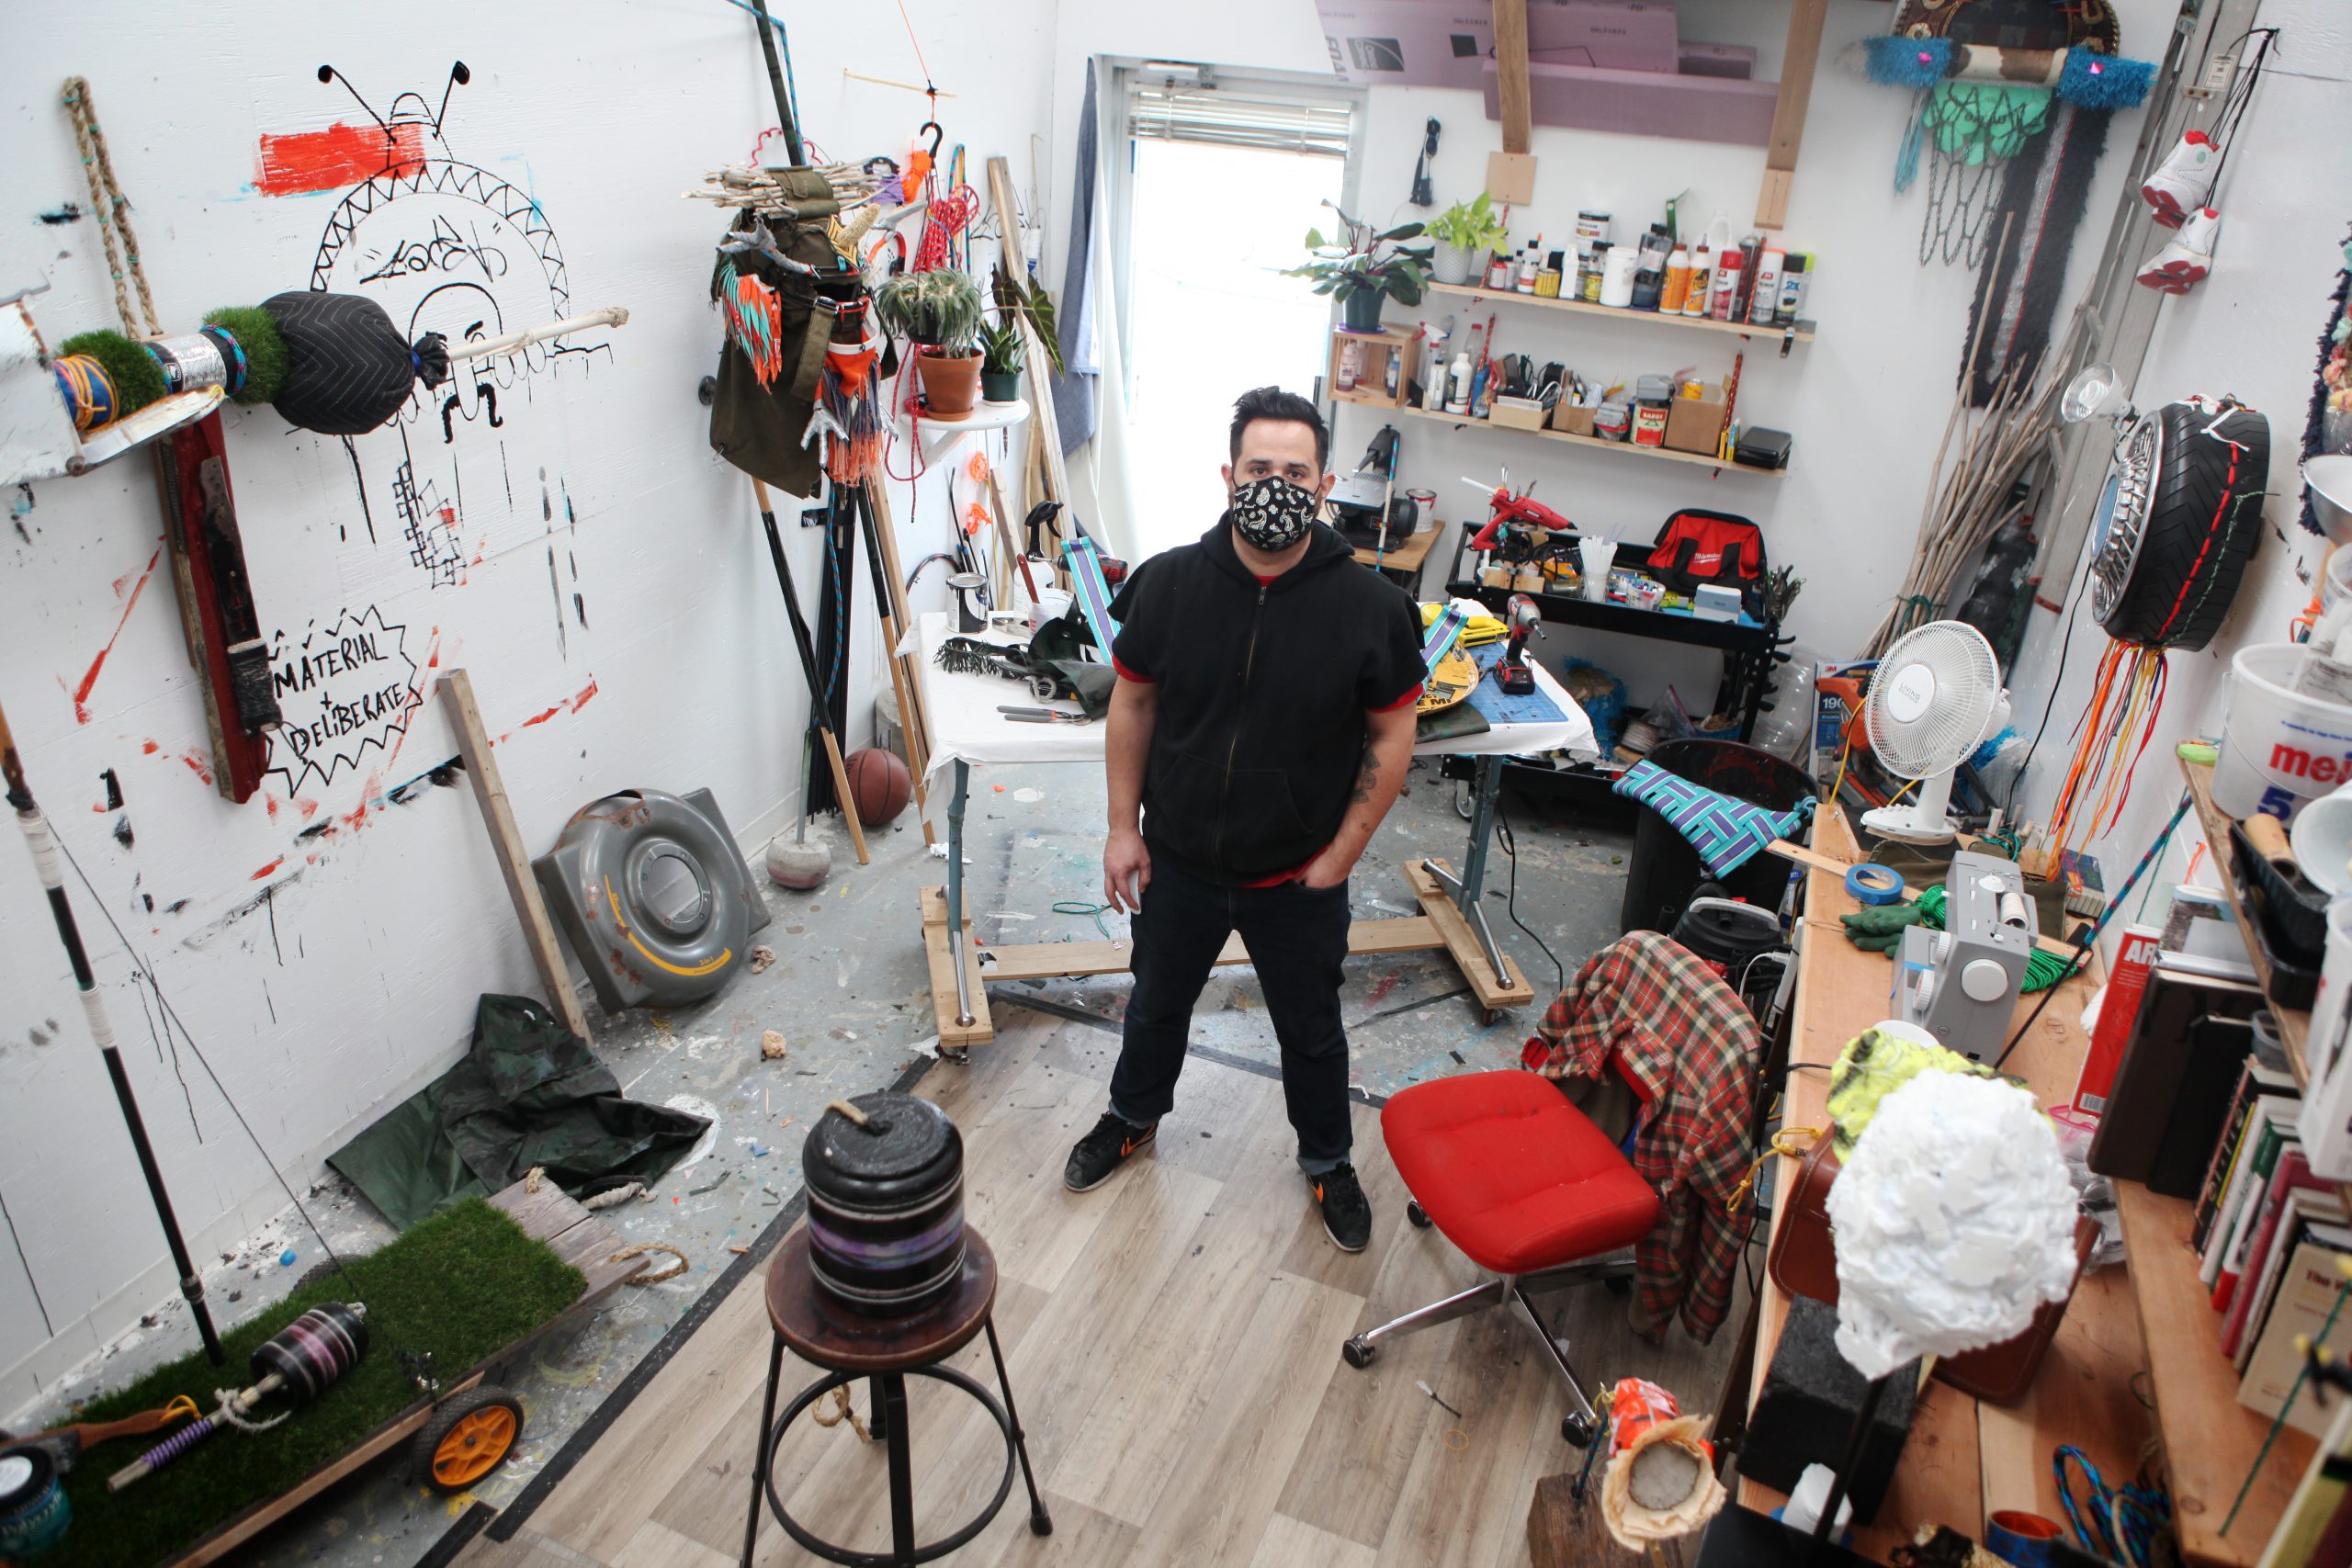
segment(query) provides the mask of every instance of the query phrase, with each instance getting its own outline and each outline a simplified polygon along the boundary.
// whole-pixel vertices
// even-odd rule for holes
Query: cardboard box
[[[1664,443],[1668,449],[1707,456],[1717,453],[1726,416],[1726,404],[1721,400],[1675,398],[1668,404],[1668,418]]]
[[[1707,43],[1683,39],[1679,48],[1679,73],[1743,80],[1753,79],[1758,53],[1753,47]]]
[[[1567,434],[1589,437],[1594,435],[1594,419],[1597,410],[1588,407],[1574,407],[1564,401],[1555,404],[1551,420],[1551,428]]]
[[[1492,399],[1488,417],[1489,423],[1500,427],[1527,430],[1538,430],[1544,427],[1546,411],[1538,400],[1499,396]]]
[[[1770,145],[1779,85],[1720,77],[1609,69],[1530,61],[1531,118],[1534,124],[1760,147]],[[1494,60],[1480,61],[1480,84],[1488,119],[1499,118],[1498,75]]]

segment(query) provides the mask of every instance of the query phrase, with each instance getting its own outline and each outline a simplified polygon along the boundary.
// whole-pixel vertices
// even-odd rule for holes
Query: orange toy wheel
[[[503,1388],[481,1385],[447,1399],[436,1408],[413,1444],[413,1461],[418,1481],[444,1493],[460,1493],[479,1482],[508,1458],[520,1436],[525,1417],[520,1401]]]

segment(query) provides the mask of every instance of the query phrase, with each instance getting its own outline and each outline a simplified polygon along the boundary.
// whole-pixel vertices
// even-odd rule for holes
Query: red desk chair
[[[1490,1306],[1516,1306],[1567,1386],[1575,1408],[1562,1422],[1563,1438],[1581,1448],[1594,1439],[1599,1420],[1565,1352],[1536,1314],[1532,1296],[1599,1280],[1619,1294],[1629,1289],[1635,1264],[1628,1249],[1650,1231],[1658,1214],[1658,1197],[1608,1139],[1553,1081],[1531,1071],[1496,1071],[1437,1079],[1411,1087],[1390,1099],[1382,1113],[1382,1134],[1412,1198],[1407,1215],[1417,1227],[1434,1226],[1476,1264],[1498,1277],[1350,1338],[1342,1348],[1347,1364],[1362,1370],[1373,1363],[1381,1339],[1452,1321]]]

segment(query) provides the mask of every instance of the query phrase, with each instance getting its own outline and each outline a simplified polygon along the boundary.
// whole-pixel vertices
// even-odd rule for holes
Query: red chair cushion
[[[1436,1079],[1405,1089],[1389,1100],[1382,1114],[1383,1134],[1396,1168],[1437,1228],[1480,1267],[1513,1276],[1601,1255],[1633,1245],[1649,1232],[1659,1210],[1657,1196],[1605,1136],[1548,1078],[1525,1071],[1496,1071]]]

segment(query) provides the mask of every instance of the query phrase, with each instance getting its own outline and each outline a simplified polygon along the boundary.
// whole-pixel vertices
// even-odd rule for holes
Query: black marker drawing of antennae
[[[316,73],[320,83],[340,82],[389,139],[392,136],[391,123],[401,123],[401,105],[407,100],[414,100],[416,115],[407,123],[427,124],[435,139],[441,138],[449,101],[455,86],[470,83],[470,70],[461,60],[453,62],[439,108],[429,111],[422,95],[412,90],[398,94],[388,107],[390,123],[371,107],[345,75],[330,64],[322,64]]]

